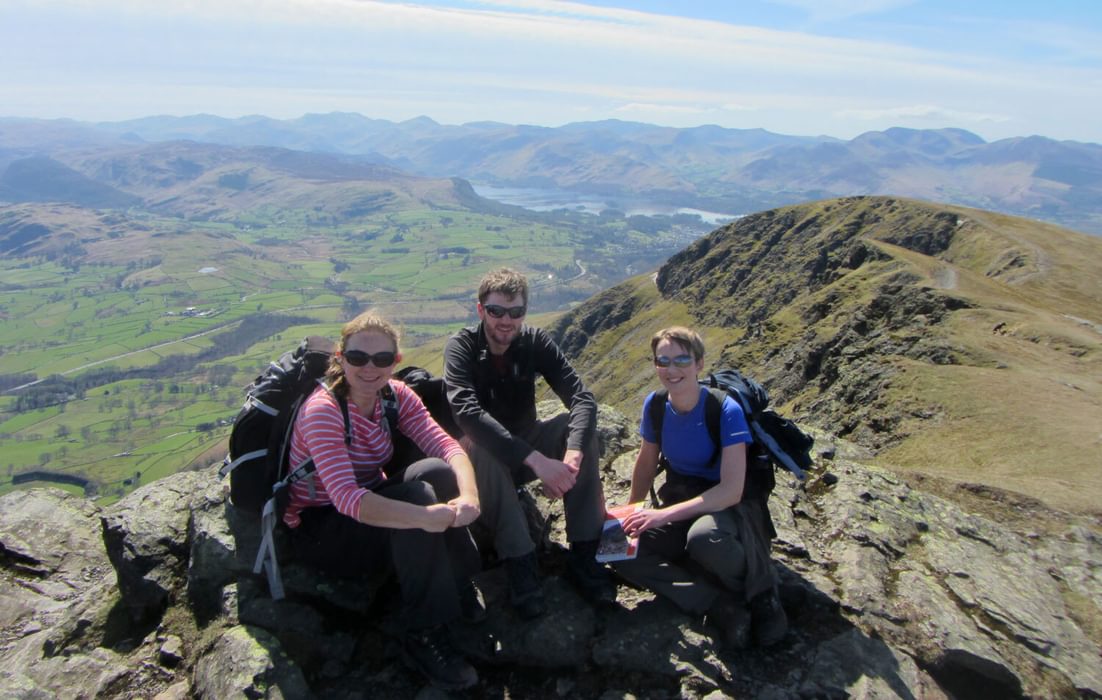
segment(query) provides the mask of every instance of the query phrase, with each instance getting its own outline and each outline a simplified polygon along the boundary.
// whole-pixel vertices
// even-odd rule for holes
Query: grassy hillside
[[[851,198],[791,207],[754,215],[719,230],[676,255],[653,276],[634,278],[590,300],[562,319],[558,328],[598,395],[635,416],[645,392],[657,386],[648,358],[650,334],[663,326],[685,322],[700,329],[708,342],[708,366],[737,365],[766,384],[775,402],[795,418],[866,446],[886,466],[1016,491],[1066,509],[1099,512],[1102,391],[1102,240],[1049,225],[977,210],[889,198]]]
[[[563,308],[630,274],[628,270],[649,268],[699,235],[694,227],[669,220],[585,217],[573,211],[530,216],[513,208],[482,207],[467,183],[415,178],[347,159],[273,149],[231,149],[182,143],[58,155],[82,178],[105,183],[144,202],[129,209],[92,209],[61,202],[0,205],[0,493],[24,480],[58,480],[108,501],[151,479],[222,458],[229,421],[242,402],[242,388],[272,359],[310,333],[334,336],[343,321],[370,307],[401,324],[409,347],[447,334],[473,317],[473,290],[483,272],[505,264],[526,271],[533,281],[533,304],[537,310]],[[414,351],[409,362],[439,370],[434,354]],[[54,195],[80,194],[64,186],[77,178],[57,183]]]

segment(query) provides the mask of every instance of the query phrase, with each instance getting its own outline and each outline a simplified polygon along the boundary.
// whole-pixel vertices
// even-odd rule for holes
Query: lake
[[[472,187],[479,196],[501,203],[518,206],[535,211],[549,211],[557,209],[579,210],[598,215],[604,209],[614,209],[624,212],[625,216],[640,215],[646,216],[683,214],[698,215],[705,223],[716,224],[736,219],[742,215],[707,211],[693,208],[659,204],[622,198],[552,189],[508,187],[499,187],[472,183]]]

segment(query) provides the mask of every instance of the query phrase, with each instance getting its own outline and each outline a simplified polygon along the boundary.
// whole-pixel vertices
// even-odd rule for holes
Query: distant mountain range
[[[576,123],[554,128],[482,122],[449,127],[424,117],[397,123],[345,112],[281,120],[260,116],[227,119],[214,116],[152,117],[113,123],[0,119],[0,166],[50,150],[182,140],[246,147],[262,146],[355,157],[358,162],[388,166],[412,174],[436,178],[455,177],[497,186],[551,188],[605,196],[613,207],[619,197],[744,215],[776,206],[838,196],[886,194],[965,205],[1046,220],[1091,233],[1102,234],[1102,146],[1033,136],[990,142],[961,129],[918,130],[897,128],[866,133],[848,141],[825,137],[785,136],[760,129],[740,130],[709,126],[681,129],[618,121]]]
[[[0,201],[15,204],[43,202],[63,203],[94,209],[114,209],[136,206],[155,213],[186,218],[213,219],[260,208],[307,209],[342,218],[361,216],[372,211],[405,209],[419,202],[435,206],[461,206],[460,199],[475,197],[466,183],[449,179],[419,177],[357,156],[301,151],[269,146],[238,147],[184,140],[149,142],[114,139],[108,142],[92,140],[78,146],[66,136],[61,139],[31,142],[15,148],[0,146]],[[11,134],[0,123],[0,140]]]

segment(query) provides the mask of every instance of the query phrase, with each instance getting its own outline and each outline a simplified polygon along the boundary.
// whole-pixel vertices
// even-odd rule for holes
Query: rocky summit
[[[520,620],[509,608],[503,568],[488,555],[478,581],[490,613],[484,623],[451,630],[482,676],[471,697],[552,698],[1088,698],[1102,697],[1102,496],[1096,477],[1102,400],[1102,240],[1025,219],[894,198],[868,197],[818,202],[750,215],[695,242],[651,275],[637,276],[586,301],[556,321],[552,330],[601,402],[602,477],[609,505],[627,500],[641,399],[656,384],[647,341],[657,329],[677,323],[697,327],[707,341],[706,369],[737,366],[766,385],[774,406],[816,434],[816,465],[800,483],[781,473],[768,505],[779,535],[773,544],[790,631],[776,647],[736,651],[718,645],[719,630],[623,583],[616,608],[593,610],[565,581],[565,540],[560,506],[531,491],[526,499],[551,613],[531,623]],[[259,541],[258,521],[229,505],[214,469],[183,472],[144,486],[108,507],[52,489],[19,490],[0,497],[0,698],[430,698],[444,695],[400,664],[381,593],[358,582],[330,579],[295,563],[278,539],[287,598],[273,602],[264,579],[251,573]],[[562,407],[543,403],[544,417]]]
[[[507,606],[503,571],[490,560],[478,580],[490,613],[486,623],[453,629],[454,637],[479,668],[481,680],[470,697],[577,698],[1066,698],[1102,696],[1102,535],[1097,521],[1048,509],[1035,500],[975,487],[960,487],[952,500],[861,460],[864,449],[820,435],[815,471],[802,484],[780,479],[769,505],[779,534],[774,547],[790,629],[783,642],[768,650],[727,651],[712,641],[715,631],[650,594],[621,585],[618,608],[596,611],[565,583],[561,511],[536,495],[529,499],[551,613],[535,622],[521,622]],[[353,581],[331,580],[283,559],[287,599],[273,602],[262,579],[250,573],[258,539],[257,522],[232,508],[214,470],[184,472],[147,485],[106,509],[56,489],[24,490],[0,497],[0,695],[12,698],[359,698],[444,697],[398,663],[375,592]],[[624,501],[638,442],[633,419],[601,406],[602,473],[609,502]]]

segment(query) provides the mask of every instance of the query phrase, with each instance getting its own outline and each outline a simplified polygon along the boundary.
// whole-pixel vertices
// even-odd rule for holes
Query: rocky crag
[[[647,593],[621,585],[618,610],[593,611],[562,579],[561,508],[533,496],[532,519],[545,545],[541,553],[552,613],[533,623],[521,623],[506,606],[502,570],[490,564],[479,579],[491,615],[481,626],[455,628],[456,639],[476,662],[483,678],[471,697],[580,698],[837,698],[1102,697],[1102,529],[1097,521],[1049,510],[1038,502],[978,487],[963,487],[952,501],[856,458],[863,453],[847,443],[820,438],[818,467],[802,485],[782,479],[770,502],[779,533],[774,547],[791,628],[784,641],[772,649],[729,652],[712,642],[712,629]],[[229,506],[214,471],[184,472],[145,486],[107,509],[54,489],[19,490],[0,499],[0,696],[7,698],[356,698],[443,697],[396,661],[371,591],[353,582],[327,579],[284,560],[288,598],[275,603],[251,568],[257,538],[256,523]],[[634,421],[602,406],[603,477],[610,503],[625,500],[635,448]]]

